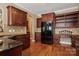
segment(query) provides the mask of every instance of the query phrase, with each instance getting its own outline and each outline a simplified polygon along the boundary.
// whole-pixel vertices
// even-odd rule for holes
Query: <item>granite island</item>
[[[21,56],[22,54],[22,47],[23,43],[20,41],[9,39],[0,38],[0,40],[3,40],[3,44],[0,45],[0,56]]]

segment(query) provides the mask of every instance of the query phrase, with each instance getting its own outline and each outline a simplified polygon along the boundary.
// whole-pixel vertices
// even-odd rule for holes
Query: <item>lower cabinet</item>
[[[22,46],[20,46],[7,50],[0,52],[0,56],[22,56]]]
[[[59,44],[59,35],[54,35],[53,38],[53,44]]]
[[[35,41],[37,42],[41,42],[41,32],[35,32]]]
[[[19,40],[23,42],[23,49],[29,48],[30,46],[30,34],[25,34],[23,35],[18,35],[14,37],[16,38],[14,39]]]

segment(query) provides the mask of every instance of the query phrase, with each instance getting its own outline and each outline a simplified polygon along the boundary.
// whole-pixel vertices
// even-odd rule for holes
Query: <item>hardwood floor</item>
[[[75,56],[76,54],[76,49],[71,47],[66,47],[58,45],[50,45],[38,43],[32,43],[30,47],[30,48],[27,49],[22,52],[22,55],[25,56]]]

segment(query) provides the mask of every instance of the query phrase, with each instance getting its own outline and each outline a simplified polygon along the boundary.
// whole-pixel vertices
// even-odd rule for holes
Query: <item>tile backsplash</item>
[[[34,31],[37,32],[41,32],[41,28],[38,28]]]
[[[4,32],[26,32],[26,27],[21,27],[23,26],[19,27],[21,26],[8,26],[4,28]]]
[[[59,31],[64,30],[72,31],[72,34],[75,35],[79,35],[79,28],[56,28],[55,30],[55,34],[59,34]],[[37,32],[41,32],[41,28],[38,28],[34,31]]]
[[[58,34],[59,34],[59,31],[64,30],[72,31],[72,34],[75,35],[79,35],[79,28],[57,28],[59,29],[55,29],[55,33]]]

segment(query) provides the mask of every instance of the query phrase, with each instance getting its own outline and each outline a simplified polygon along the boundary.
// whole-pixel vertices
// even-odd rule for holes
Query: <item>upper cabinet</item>
[[[41,22],[42,18],[37,18],[37,28],[41,27]]]
[[[56,24],[56,28],[72,28],[79,27],[79,11],[74,11],[76,12],[73,12],[61,14],[56,15],[56,19],[55,24]]]
[[[55,13],[45,13],[47,14],[42,14],[41,18],[37,18],[37,28],[40,28],[41,26],[41,22],[53,21],[54,23],[55,17]]]
[[[8,25],[11,26],[26,26],[27,24],[26,25],[27,21],[27,13],[19,9],[12,6],[9,6],[7,7],[8,11]]]
[[[42,14],[42,21],[51,21],[55,20],[55,13],[45,13],[47,14]]]

